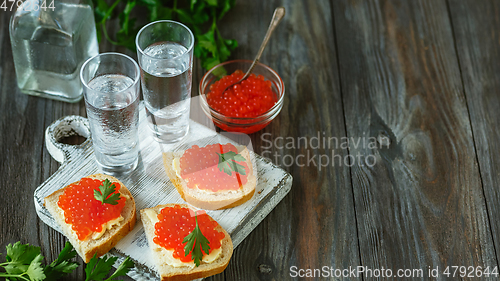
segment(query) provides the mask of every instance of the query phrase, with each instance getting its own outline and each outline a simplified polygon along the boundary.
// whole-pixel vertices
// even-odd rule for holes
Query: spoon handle
[[[252,64],[249,69],[241,80],[245,79],[249,76],[257,62],[259,61],[262,54],[273,32],[280,22],[284,16],[285,14],[285,8],[283,7],[277,7],[274,12],[273,17],[269,26],[266,34],[261,45],[257,54]]]

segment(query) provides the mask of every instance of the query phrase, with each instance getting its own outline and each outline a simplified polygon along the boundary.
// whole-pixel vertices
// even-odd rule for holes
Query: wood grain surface
[[[358,234],[362,264],[370,268],[411,269],[422,269],[451,266],[493,266],[497,265],[472,135],[451,28],[445,1],[334,1],[334,13],[347,133],[349,137],[368,136],[376,138],[388,137],[391,145],[371,149],[367,147],[351,148],[350,154],[374,154],[378,160],[373,167],[357,163],[351,170],[355,199]],[[428,280],[426,275],[412,280]]]
[[[493,237],[497,260],[500,261],[500,222],[498,218],[500,211],[500,179],[499,175],[500,167],[500,136],[498,128],[500,128],[500,76],[500,19],[500,3],[496,1],[449,1],[449,7],[455,40],[465,94],[467,101],[479,166]]]
[[[0,198],[0,253],[5,253],[5,245],[19,241],[41,247],[46,262],[55,260],[65,245],[66,239],[60,234],[40,221],[36,215],[33,199],[33,191],[59,168],[59,163],[52,158],[45,147],[45,128],[57,119],[69,115],[77,115],[86,116],[84,100],[71,104],[22,94],[17,86],[16,78],[8,29],[11,12],[0,11],[1,85],[0,92],[0,173],[4,179],[0,184],[0,190],[2,194]],[[85,280],[84,266],[80,267],[62,280]],[[133,55],[130,51],[120,48],[113,47],[109,44],[100,44],[100,51],[117,51]],[[78,263],[83,264],[82,259],[78,258]]]
[[[239,280],[243,275],[245,280],[285,280],[290,278],[290,267],[295,265],[299,268],[317,268],[321,265],[343,268],[360,265],[349,170],[348,166],[334,167],[323,167],[320,172],[317,165],[307,165],[306,158],[330,154],[325,148],[314,149],[306,146],[289,148],[285,147],[286,141],[278,138],[285,137],[296,140],[300,137],[310,139],[318,134],[339,138],[344,137],[345,133],[334,43],[331,7],[327,1],[240,1],[235,9],[224,19],[228,23],[226,31],[237,39],[240,45],[233,57],[253,59],[263,38],[275,7],[284,6],[287,14],[274,33],[260,61],[277,71],[285,82],[286,92],[282,113],[265,129],[251,136],[256,152],[270,159],[293,175],[294,179],[291,192],[236,250],[233,259],[225,273],[227,280]],[[347,151],[339,151],[343,158]]]
[[[390,0],[272,1],[240,1],[220,22],[222,36],[237,39],[239,44],[231,59],[252,59],[257,51],[276,6],[285,6],[287,13],[264,52],[261,61],[278,72],[285,83],[286,90],[283,110],[269,126],[251,136],[255,152],[269,158],[293,175],[294,180],[291,192],[237,248],[226,271],[207,280],[300,280],[291,276],[290,266],[311,270],[325,266],[342,269],[360,265],[375,269],[423,269],[424,278],[349,277],[344,280],[498,280],[498,278],[447,277],[429,278],[428,268],[452,266],[500,266],[500,159],[500,136],[497,132],[500,125],[500,3],[495,0]],[[17,88],[8,29],[10,12],[0,11],[0,173],[0,253],[4,253],[5,245],[19,241],[40,246],[47,261],[54,261],[67,239],[37,219],[33,201],[33,190],[58,169],[59,165],[48,153],[44,144],[44,129],[54,121],[66,115],[86,115],[83,101],[72,104],[25,95]],[[346,137],[376,142],[375,148],[363,143],[344,148],[297,146],[300,138],[309,144],[318,134],[336,140]],[[198,94],[198,84],[204,72],[196,60],[193,75],[193,96]],[[135,53],[101,42],[99,52],[118,51],[136,58]],[[81,267],[62,280],[84,280],[84,271]],[[327,155],[330,164],[319,168],[318,159]],[[342,163],[332,164],[332,153],[341,157]],[[339,280],[317,277],[306,280]],[[286,146],[288,140],[293,140],[296,144]],[[317,160],[307,163],[307,157]]]

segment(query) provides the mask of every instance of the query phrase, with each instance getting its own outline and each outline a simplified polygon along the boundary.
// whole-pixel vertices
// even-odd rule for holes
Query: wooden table
[[[499,267],[500,251],[500,37],[500,2],[495,0],[362,1],[358,0],[324,1],[294,1],[240,1],[221,22],[223,35],[238,40],[239,46],[231,58],[252,58],[256,52],[275,7],[286,6],[287,15],[276,31],[261,60],[279,73],[285,82],[286,95],[282,113],[265,129],[251,136],[257,153],[264,154],[292,174],[294,179],[291,192],[236,249],[226,272],[208,280],[296,280],[300,269],[320,269],[324,266],[339,269],[362,266],[372,269],[391,269],[394,276],[398,269],[422,269],[423,277],[410,280],[429,280],[428,270],[439,267],[439,280],[445,279],[443,272],[447,266]],[[33,190],[59,168],[44,146],[44,129],[59,117],[73,114],[85,116],[84,102],[69,104],[21,94],[17,87],[8,32],[9,13],[0,11],[0,77],[0,175],[0,252],[5,253],[5,246],[18,240],[40,246],[47,261],[53,261],[67,240],[38,219],[33,205]],[[376,140],[376,147],[352,143],[349,148],[328,146],[330,140],[346,138]],[[327,138],[327,145],[303,145],[319,135]],[[334,159],[332,153],[341,157],[342,161],[320,167],[318,160]],[[81,267],[66,280],[83,279],[84,273]],[[195,86],[204,72],[196,63],[194,79]],[[101,52],[115,50],[110,45],[101,44]],[[499,280],[492,276],[462,279]],[[374,278],[364,275],[364,280],[389,279],[384,277]],[[358,161],[358,154],[370,161]],[[316,163],[307,162],[307,157],[315,159]],[[343,279],[359,280],[351,275]]]

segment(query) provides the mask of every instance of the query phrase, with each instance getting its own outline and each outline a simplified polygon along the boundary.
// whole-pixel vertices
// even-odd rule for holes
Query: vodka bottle
[[[98,46],[92,5],[91,0],[17,0],[19,4],[10,21],[10,36],[15,67],[18,86],[23,93],[69,102],[78,102],[82,96],[82,88],[79,78],[80,68],[84,61],[93,56],[98,54]]]

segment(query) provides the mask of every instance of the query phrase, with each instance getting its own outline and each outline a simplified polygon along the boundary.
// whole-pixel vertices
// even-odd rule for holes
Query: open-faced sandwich
[[[195,145],[185,151],[173,152],[168,152],[163,154],[164,165],[167,174],[181,196],[186,202],[201,209],[215,210],[235,207],[251,199],[255,191],[256,183],[256,178],[254,174],[249,151],[245,146],[235,146],[231,144],[220,144],[218,143],[201,147]]]
[[[232,241],[228,233],[214,220],[203,211],[193,211],[187,205],[167,204],[141,210],[141,219],[143,223],[148,243],[162,281],[173,281],[190,280],[206,277],[220,273],[227,267],[233,251]]]
[[[78,253],[87,264],[95,254],[102,256],[115,246],[117,242],[132,230],[136,221],[136,208],[134,200],[129,190],[117,179],[111,176],[100,174],[96,174],[84,178],[52,193],[44,199],[44,204],[61,228],[63,233],[68,239]]]

